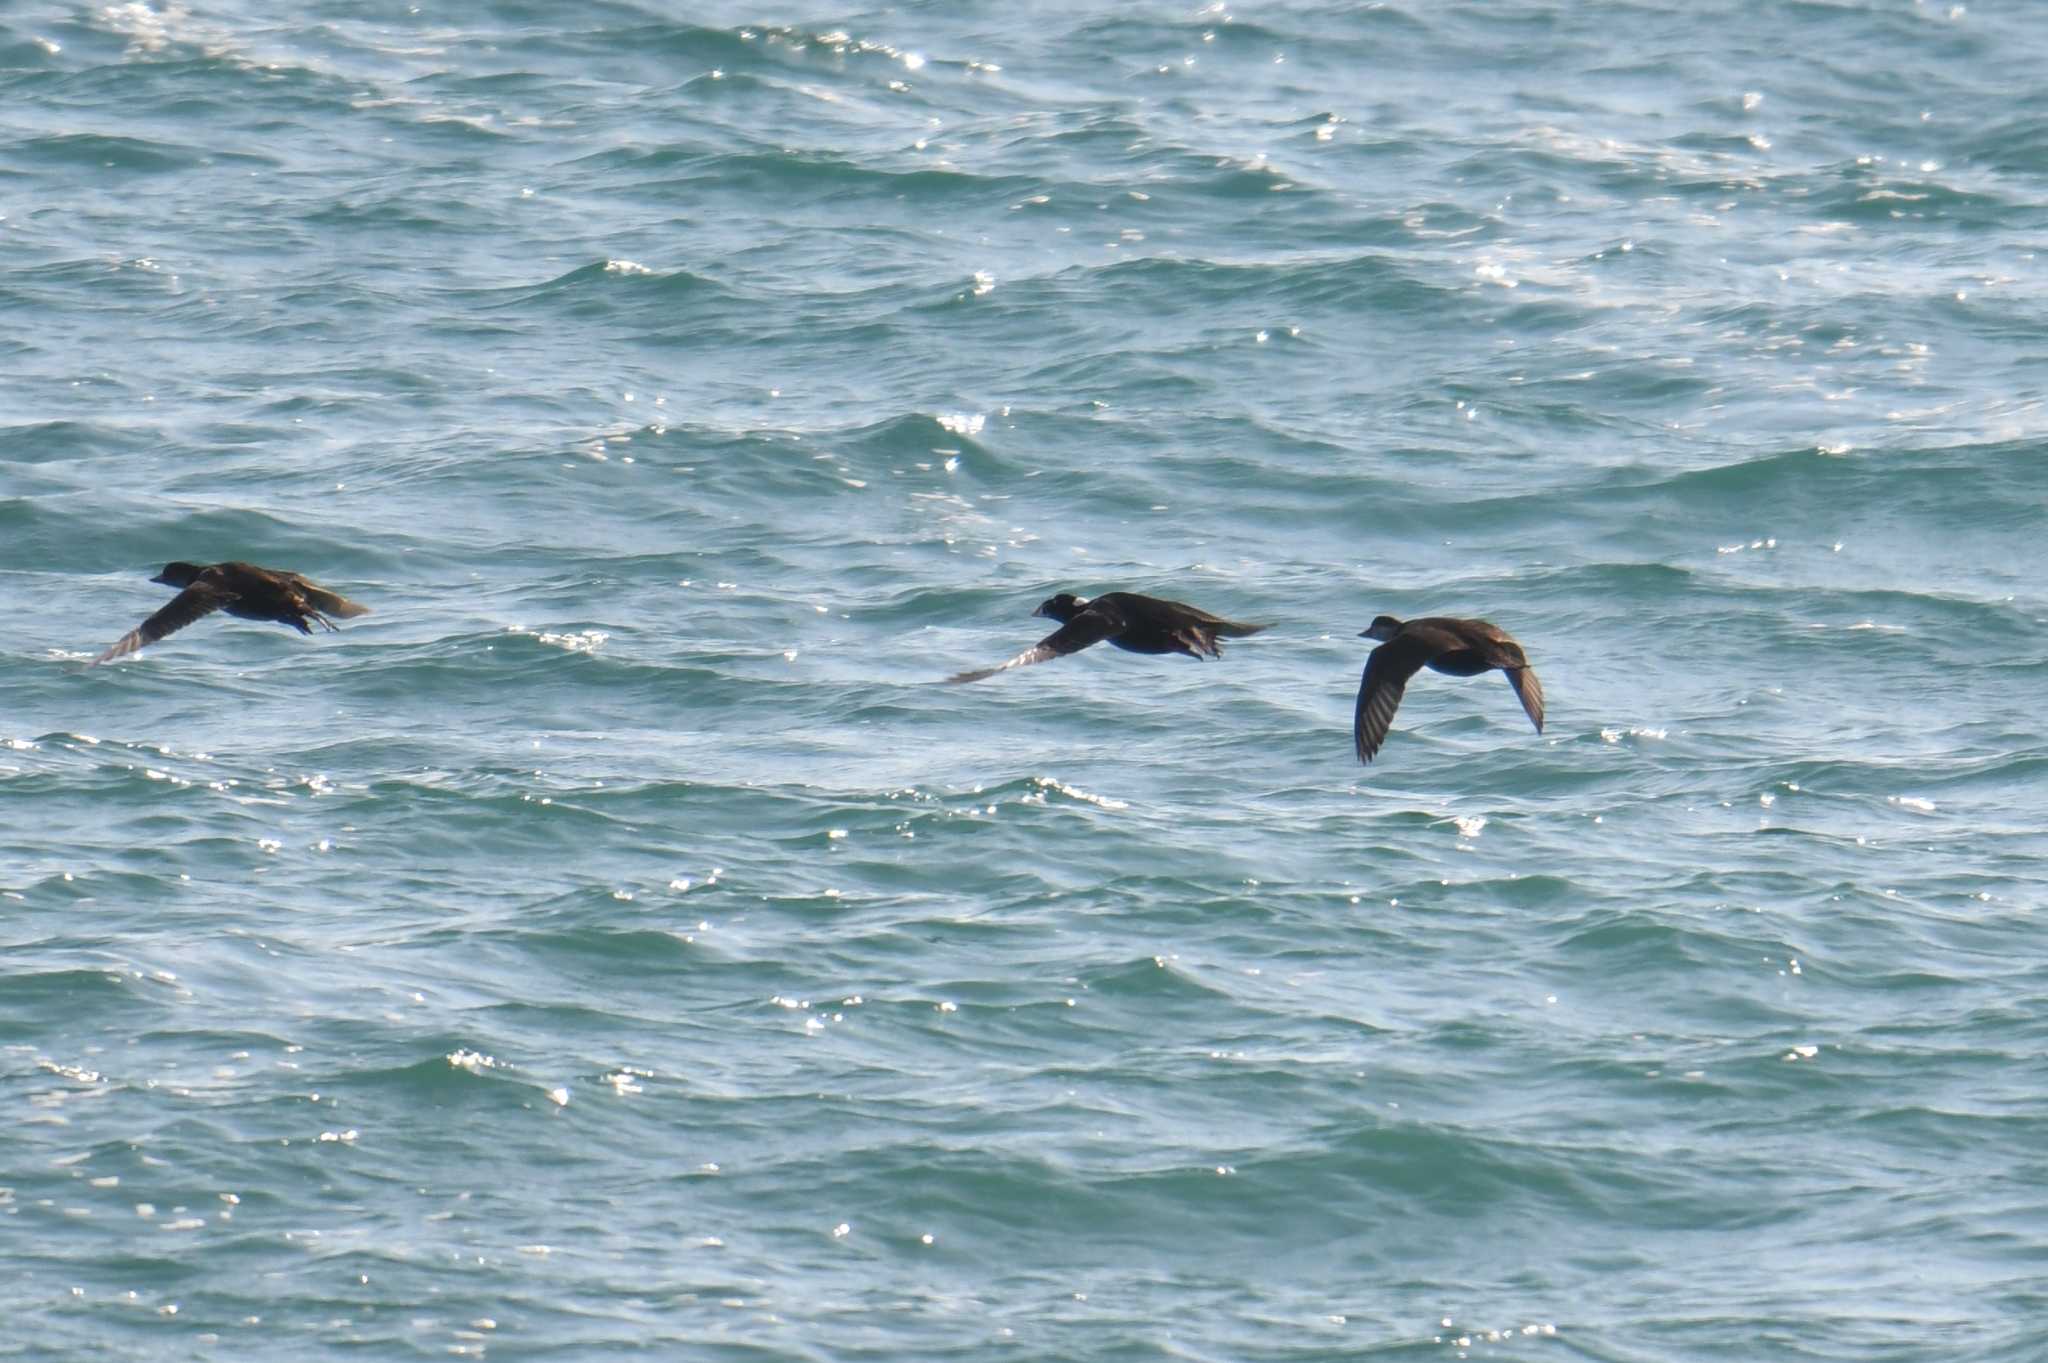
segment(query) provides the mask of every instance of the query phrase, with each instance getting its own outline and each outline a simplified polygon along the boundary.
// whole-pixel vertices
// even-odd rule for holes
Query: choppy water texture
[[[0,14],[0,1059],[0,1352],[23,1358],[1323,1359],[2037,1360],[2048,1301],[2048,988],[2038,915],[2048,877],[2043,424],[2048,32],[2026,5],[1634,3],[817,6],[482,3],[27,3]],[[1347,733],[1366,625],[1376,613],[1486,615],[1530,648],[1552,707],[1539,737],[1499,679],[1418,678],[1375,765],[1357,766]],[[1207,664],[1101,650],[961,688],[933,684],[1040,638],[1032,606],[1056,589],[1155,591],[1274,627]],[[83,664],[163,601],[162,562],[236,557],[301,570],[375,608],[330,636],[213,618],[117,666]]]

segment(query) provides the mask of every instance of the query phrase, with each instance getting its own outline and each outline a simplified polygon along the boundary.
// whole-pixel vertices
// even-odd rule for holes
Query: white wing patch
[[[956,674],[946,679],[948,683],[965,683],[987,678],[1003,671],[1039,663],[1061,655],[1046,643],[1042,643],[997,666]]]

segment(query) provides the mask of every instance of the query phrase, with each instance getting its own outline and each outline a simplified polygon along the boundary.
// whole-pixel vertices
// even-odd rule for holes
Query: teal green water
[[[2048,884],[2045,388],[2048,36],[2024,7],[1628,4],[822,7],[317,3],[289,17],[244,3],[28,4],[0,11],[0,972],[0,1354],[25,1358],[1335,1359],[2036,1360],[2048,1295],[2048,984],[2038,920]],[[1550,699],[1539,736],[1499,678],[1419,677],[1369,769],[1350,753],[1362,628],[1379,613],[1485,615],[1525,643]],[[1208,663],[1097,650],[961,688],[937,683],[1041,638],[1036,602],[1055,591],[1146,590],[1273,626]],[[214,617],[117,665],[85,664],[166,598],[148,579],[166,560],[234,558],[300,570],[374,609],[328,636]]]

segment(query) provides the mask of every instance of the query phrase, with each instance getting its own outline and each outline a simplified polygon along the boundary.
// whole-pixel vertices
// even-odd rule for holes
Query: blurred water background
[[[2048,33],[2030,5],[1794,2],[1081,4],[386,0],[13,3],[0,10],[0,1001],[0,1356],[34,1358],[1328,1359],[2037,1360],[2048,1295],[2048,1049],[2044,377],[2048,377]],[[1540,737],[1497,678],[1419,677],[1370,769],[1349,751],[1362,628],[1378,613],[1485,615],[1524,641],[1551,698]],[[1028,647],[1046,594],[1148,590],[1273,627],[1208,664],[1098,650],[962,688],[935,680]],[[376,612],[316,638],[216,617],[113,667],[83,665],[167,597],[148,577],[173,557],[299,569]]]

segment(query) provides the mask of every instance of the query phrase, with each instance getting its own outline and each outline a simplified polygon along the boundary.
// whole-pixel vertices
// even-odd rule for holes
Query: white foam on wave
[[[1480,262],[1474,269],[1475,276],[1485,282],[1495,284],[1508,289],[1519,288],[1520,281],[1509,274],[1506,266],[1495,260],[1487,259]]]
[[[542,644],[572,653],[595,654],[611,636],[607,631],[591,630],[576,632],[537,631],[517,626],[508,628],[508,633],[521,636],[534,638]]]
[[[180,38],[184,25],[190,20],[190,10],[183,5],[174,2],[160,6],[138,2],[103,6],[96,17],[111,31],[128,39],[132,50],[151,53],[159,52]]]
[[[1033,782],[1043,791],[1051,790],[1076,800],[1092,804],[1107,811],[1115,811],[1129,808],[1128,802],[1090,792],[1050,777],[1035,777]]]
[[[191,7],[176,0],[132,0],[128,3],[102,5],[91,15],[94,22],[108,31],[127,40],[129,56],[155,56],[176,47],[195,47],[209,59],[233,63],[249,70],[276,70],[287,64],[313,72],[324,69],[304,50],[293,50],[287,55],[279,49],[263,56],[253,51],[256,29],[239,32],[214,18],[195,18]]]
[[[1610,744],[1617,744],[1624,738],[1661,740],[1667,737],[1668,731],[1664,728],[1654,728],[1632,727],[1628,728],[1608,727],[1600,729],[1600,736],[1603,742]]]

